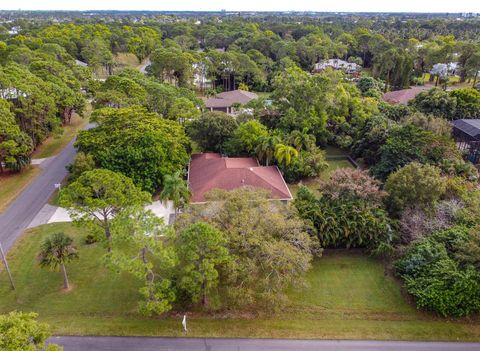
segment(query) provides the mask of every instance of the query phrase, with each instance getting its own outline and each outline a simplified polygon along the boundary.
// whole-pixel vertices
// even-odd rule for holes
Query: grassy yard
[[[115,74],[126,68],[135,68],[139,69],[144,63],[140,63],[135,55],[131,53],[119,53],[114,55],[113,59],[114,63],[113,72]],[[103,67],[99,67],[95,72],[98,78],[106,79],[109,76]]]
[[[330,251],[315,262],[307,277],[308,284],[300,290],[289,290],[292,303],[284,310],[274,315],[265,315],[255,318],[233,313],[216,318],[209,314],[189,314],[189,336],[206,337],[260,337],[370,339],[480,340],[480,321],[451,321],[418,312],[406,302],[396,281],[384,273],[382,263],[356,252]],[[181,336],[181,313],[162,318],[145,318],[137,313],[137,282],[127,275],[118,275],[103,268],[100,262],[105,250],[96,245],[84,246],[81,240],[84,234],[70,224],[51,224],[28,231],[9,254],[10,264],[17,287],[16,291],[10,291],[5,272],[0,272],[0,314],[12,310],[37,311],[40,315],[40,319],[51,324],[56,334],[86,335],[148,335]],[[52,272],[39,268],[36,259],[40,244],[46,236],[57,231],[64,231],[75,238],[76,243],[80,250],[80,260],[67,266],[74,289],[68,292],[61,291],[62,281],[60,272]]]
[[[0,174],[0,213],[2,213],[8,206],[28,185],[40,172],[40,168],[36,166],[30,166],[19,173],[15,173],[5,172],[4,174]]]
[[[340,159],[341,160],[328,160],[329,167],[319,175],[321,176],[314,178],[305,179],[295,184],[287,184],[293,196],[295,196],[296,192],[297,192],[301,185],[303,185],[307,187],[315,193],[318,193],[318,188],[320,187],[320,183],[327,180],[333,171],[339,168],[353,168],[352,164],[348,160],[344,160]]]
[[[89,118],[92,108],[90,104],[86,105],[85,117],[83,118],[76,114],[72,115],[71,123],[63,127],[63,133],[58,136],[51,136],[44,141],[35,151],[32,156],[35,158],[44,158],[53,156],[59,153],[76,135],[88,122]]]

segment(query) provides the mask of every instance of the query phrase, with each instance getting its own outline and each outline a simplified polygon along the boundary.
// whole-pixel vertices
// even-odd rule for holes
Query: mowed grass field
[[[449,320],[416,311],[403,296],[397,282],[385,272],[382,263],[359,252],[333,250],[316,260],[307,276],[307,285],[288,291],[291,302],[285,309],[274,314],[259,313],[256,318],[250,313],[226,313],[221,315],[188,313],[189,337],[226,337],[378,339],[447,340],[480,340],[480,324],[479,319]],[[97,244],[87,246],[82,243],[85,234],[70,224],[56,223],[28,230],[9,253],[9,261],[18,290],[12,291],[9,286],[6,273],[0,270],[0,314],[13,310],[34,311],[40,313],[40,319],[51,324],[54,334],[73,335],[138,335],[183,336],[180,320],[185,311],[163,317],[147,318],[140,315],[137,309],[139,283],[128,274],[117,274],[103,267],[102,260],[105,250]],[[39,268],[36,257],[41,243],[45,237],[57,231],[63,231],[75,238],[75,242],[79,249],[80,260],[66,266],[74,289],[68,292],[62,291],[62,279],[60,273]]]
[[[314,178],[308,178],[304,179],[297,183],[291,184],[287,184],[294,197],[301,185],[304,185],[316,194],[319,194],[318,190],[322,181],[327,181],[330,176],[332,172],[339,168],[353,168],[353,166],[348,160],[344,159],[333,159],[327,160],[328,168],[323,171],[318,177]],[[345,152],[338,148],[331,146],[327,146],[325,150],[327,157],[330,156],[338,157],[339,156],[346,156]]]

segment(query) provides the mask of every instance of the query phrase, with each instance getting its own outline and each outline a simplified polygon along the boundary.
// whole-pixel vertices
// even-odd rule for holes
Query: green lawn
[[[28,185],[40,172],[40,168],[36,166],[30,166],[19,173],[13,173],[5,171],[5,173],[0,175],[0,213],[2,213],[8,206]]]
[[[294,197],[301,184],[307,187],[315,193],[318,193],[318,190],[322,181],[327,181],[331,173],[335,170],[339,168],[353,168],[352,164],[347,160],[328,160],[329,167],[321,173],[319,177],[315,178],[311,178],[305,179],[297,183],[293,184],[287,184]]]
[[[292,302],[285,310],[273,315],[260,314],[256,319],[248,314],[230,314],[221,318],[209,314],[189,313],[189,336],[204,337],[257,337],[370,339],[475,340],[480,340],[480,321],[449,321],[418,312],[405,301],[395,280],[384,273],[382,263],[356,252],[330,251],[315,262],[307,277],[308,284],[300,290],[288,291]],[[137,313],[137,283],[128,275],[117,275],[102,267],[101,258],[105,251],[97,245],[86,246],[81,243],[84,234],[70,224],[50,224],[30,230],[19,241],[9,255],[10,264],[17,288],[15,292],[10,290],[5,272],[0,272],[0,313],[16,310],[33,311],[40,313],[40,319],[51,324],[55,334],[88,335],[147,335],[182,336],[180,321],[183,312],[162,318],[145,318]],[[36,259],[40,244],[46,236],[57,231],[63,231],[73,236],[80,251],[80,260],[67,266],[73,288],[70,292],[62,292],[62,279],[59,272],[52,272],[39,268]]]
[[[135,68],[139,69],[144,63],[140,63],[135,55],[131,53],[127,53],[119,53],[113,56],[113,63],[114,61],[113,73],[115,74],[126,68]],[[98,78],[107,79],[108,75],[104,67],[99,67],[95,72]]]

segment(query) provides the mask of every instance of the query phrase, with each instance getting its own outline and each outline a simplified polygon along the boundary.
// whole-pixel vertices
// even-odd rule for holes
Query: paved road
[[[73,161],[76,152],[73,146],[73,140],[62,150],[61,153],[50,159],[45,160],[40,166],[43,170],[9,207],[0,216],[0,241],[3,245],[5,250],[8,250],[23,232],[48,201],[55,190],[54,184],[59,183],[66,177],[67,171],[65,167]]]
[[[480,351],[480,343],[419,342],[397,341],[364,341],[320,340],[289,340],[267,339],[212,339],[190,338],[164,338],[142,337],[52,337],[50,341],[64,346],[65,351],[174,351],[304,351],[412,351]]]

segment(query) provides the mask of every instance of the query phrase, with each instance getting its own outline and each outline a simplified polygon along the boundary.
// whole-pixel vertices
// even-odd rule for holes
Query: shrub
[[[447,230],[436,232],[429,238],[412,243],[404,256],[394,264],[397,272],[404,280],[407,290],[415,297],[417,307],[436,312],[443,316],[451,316],[460,317],[470,315],[480,310],[480,274],[472,264],[461,264],[456,258],[456,254],[469,239],[468,230],[463,227],[453,227]]]
[[[385,185],[385,189],[389,195],[386,200],[388,208],[392,213],[397,214],[404,209],[408,207],[426,207],[432,205],[442,197],[446,190],[446,184],[445,179],[441,177],[440,171],[437,167],[429,165],[423,165],[416,162],[412,162],[389,176]]]

